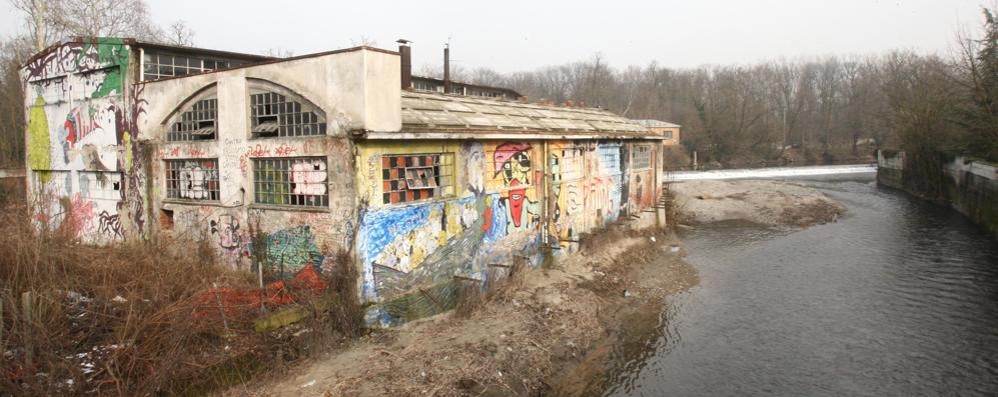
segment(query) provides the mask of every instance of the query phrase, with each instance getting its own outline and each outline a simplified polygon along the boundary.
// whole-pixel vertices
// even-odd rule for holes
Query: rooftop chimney
[[[399,50],[401,61],[401,89],[408,89],[412,87],[411,53],[411,48],[409,45],[410,41],[404,39],[400,39],[396,41],[399,43]]]
[[[444,68],[443,75],[444,93],[450,93],[451,91],[450,71],[449,48],[449,43],[446,43],[444,50]]]

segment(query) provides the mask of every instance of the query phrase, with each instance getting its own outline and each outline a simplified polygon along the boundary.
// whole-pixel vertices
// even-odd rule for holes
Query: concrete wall
[[[26,154],[28,200],[34,204],[36,221],[54,230],[61,230],[86,242],[103,243],[131,238],[140,238],[146,234],[143,193],[144,189],[141,152],[138,146],[134,115],[141,103],[135,100],[135,92],[130,88],[138,69],[132,49],[120,39],[93,39],[88,41],[65,43],[33,58],[21,71],[25,86],[27,127],[26,136],[27,147]]]
[[[649,127],[650,130],[663,136],[664,137],[668,136],[671,132],[671,138],[665,138],[662,140],[662,144],[668,146],[674,146],[680,144],[680,127]]]
[[[943,166],[943,171],[949,178],[945,191],[952,204],[956,209],[987,229],[994,236],[998,239],[998,165],[957,157],[955,160]]]
[[[354,237],[357,201],[354,177],[354,148],[349,133],[358,130],[399,130],[401,121],[398,64],[398,55],[359,49],[331,54],[143,84],[142,95],[147,105],[138,123],[144,135],[151,137],[147,143],[151,156],[150,189],[151,211],[159,219],[153,226],[157,238],[207,240],[216,247],[223,261],[238,269],[251,270],[254,236],[265,239],[265,260],[289,275],[312,262],[322,272],[336,265],[329,259],[338,251],[350,251]],[[318,157],[325,159],[326,168],[318,187],[328,194],[328,206],[317,208],[255,203],[256,194],[251,167],[255,159],[295,158]],[[249,90],[252,86],[273,87],[295,95],[314,105],[326,116],[326,136],[254,138],[250,132]],[[218,159],[219,200],[167,199],[165,172],[166,160]],[[205,95],[218,98],[217,136],[213,141],[167,142],[165,135],[175,117]]]
[[[890,151],[878,150],[877,170],[877,179],[879,184],[898,189],[903,189],[904,152],[896,151]]]
[[[375,303],[368,312],[368,322],[376,324],[391,325],[450,309],[456,303],[458,286],[463,282],[487,280],[489,272],[500,272],[520,256],[534,266],[540,265],[550,251],[545,246],[558,247],[555,254],[576,249],[580,235],[598,230],[634,211],[652,207],[656,193],[654,163],[630,173],[628,153],[634,143],[582,141],[452,141],[413,142],[369,141],[359,144],[356,179],[361,204],[356,253],[362,276],[362,293],[365,300]],[[384,194],[393,188],[384,178],[388,168],[388,155],[442,155],[441,181],[443,197],[408,203],[386,204]],[[649,157],[655,159],[655,143],[639,143],[652,147]]]
[[[998,239],[998,165],[957,157],[953,161],[939,165],[945,175],[943,191],[950,205],[989,231],[994,237]],[[904,159],[904,152],[886,152],[882,150],[878,152],[878,183],[894,188],[903,189]]]

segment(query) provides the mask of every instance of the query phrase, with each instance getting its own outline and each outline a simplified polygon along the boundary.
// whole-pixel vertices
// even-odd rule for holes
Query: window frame
[[[251,179],[253,186],[253,205],[268,208],[288,208],[308,210],[328,210],[330,195],[330,175],[328,167],[329,161],[328,156],[300,156],[296,157],[259,157],[250,159],[252,172]],[[321,172],[325,174],[323,182],[306,182],[299,186],[292,179],[295,174]],[[294,170],[294,165],[315,161],[321,161],[322,169],[310,170]],[[314,188],[314,186],[323,186],[324,194],[292,193],[296,190]],[[285,168],[265,170],[266,165],[286,165]],[[279,197],[280,199],[270,203],[265,197]],[[318,198],[319,204],[309,204],[314,198]],[[271,189],[263,189],[267,184],[274,184]],[[263,175],[267,175],[273,179],[265,180]],[[276,185],[280,183],[280,190]]]
[[[427,152],[425,153],[386,153],[380,155],[380,168],[381,172],[380,185],[381,198],[378,203],[383,206],[406,205],[416,203],[423,203],[455,196],[455,184],[454,180],[456,171],[453,152]],[[426,179],[427,186],[414,188],[410,187],[420,170],[432,172],[433,183]],[[431,158],[434,164],[424,164],[427,158]],[[423,196],[428,190],[430,195]]]
[[[646,170],[652,168],[652,145],[648,144],[634,144],[631,149],[631,160],[630,165],[632,170],[637,171]],[[637,154],[642,152],[642,149],[645,157],[646,164],[638,165],[636,162],[637,158]]]
[[[164,159],[164,180],[166,195],[166,200],[187,203],[221,203],[221,187],[219,163],[218,158],[185,158],[183,159]],[[209,162],[213,163],[214,168],[209,170],[213,173],[213,178],[205,178],[205,192],[209,198],[183,197],[182,193],[183,189],[181,184],[184,180],[181,173],[185,172],[183,168],[173,168],[172,164],[182,164],[185,162],[196,162],[202,164]],[[214,188],[212,188],[211,182],[214,182]],[[175,182],[175,186],[170,185]]]
[[[207,93],[196,97],[186,102],[178,113],[171,118],[167,126],[165,142],[191,142],[214,141],[218,141],[218,131],[219,113],[217,92],[213,89]],[[208,121],[196,118],[196,116],[202,114],[211,114],[214,118],[210,119],[212,126],[208,127],[200,125]],[[211,138],[193,139],[194,136],[199,136],[198,132],[211,128]],[[195,123],[187,130],[178,130],[178,126],[187,122]],[[207,103],[210,106],[198,108],[203,103]],[[192,120],[184,120],[189,114]]]
[[[325,111],[313,102],[302,96],[282,86],[265,80],[255,79],[248,79],[246,102],[249,131],[249,139],[290,138],[307,138],[328,136],[328,124]],[[258,115],[259,110],[268,109],[267,115]],[[270,123],[274,124],[266,128],[262,125]],[[273,128],[273,131],[263,131],[266,129]],[[261,102],[265,97],[267,102]],[[266,121],[260,121],[266,117]]]

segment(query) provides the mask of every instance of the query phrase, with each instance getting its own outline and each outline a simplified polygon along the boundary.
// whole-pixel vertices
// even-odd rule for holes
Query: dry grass
[[[219,306],[219,315],[195,316],[197,298],[216,286],[252,290],[255,286],[253,275],[233,272],[216,265],[210,247],[199,246],[195,256],[179,254],[163,244],[130,242],[110,247],[86,246],[60,232],[39,232],[29,220],[29,211],[23,207],[7,207],[0,219],[0,271],[0,372],[0,394],[47,395],[108,394],[120,395],[200,394],[214,387],[239,381],[265,365],[273,370],[276,357],[295,359],[306,350],[300,341],[281,333],[265,334],[254,332],[254,321],[264,314],[264,307],[241,311],[241,316],[227,316]],[[356,335],[361,320],[358,305],[314,305],[309,298],[302,306],[330,308],[299,325],[318,331],[312,335]],[[355,287],[350,274],[336,274],[328,279],[330,287],[319,299],[343,301],[345,295],[356,301]],[[336,326],[320,329],[315,325],[329,317],[337,318]],[[354,269],[346,262],[342,269]]]

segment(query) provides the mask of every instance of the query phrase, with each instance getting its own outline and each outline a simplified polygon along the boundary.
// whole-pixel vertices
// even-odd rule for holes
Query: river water
[[[639,354],[634,354],[610,372],[610,385],[605,394],[614,396],[823,395],[998,395],[998,244],[955,211],[922,202],[897,192],[878,188],[872,177],[852,177],[804,181],[847,206],[848,213],[836,223],[792,231],[733,223],[699,226],[683,237],[691,262],[700,273],[700,285],[667,301],[660,327]]]

